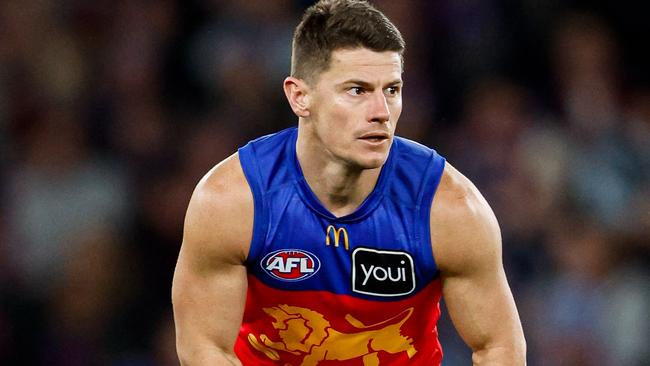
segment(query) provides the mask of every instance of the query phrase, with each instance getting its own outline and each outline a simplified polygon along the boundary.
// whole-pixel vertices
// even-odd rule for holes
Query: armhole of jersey
[[[240,164],[253,195],[254,205],[253,231],[249,251],[246,260],[247,263],[255,260],[259,254],[263,243],[266,229],[265,208],[264,196],[262,192],[261,183],[261,173],[255,157],[254,147],[249,144],[239,149],[238,149]]]
[[[425,225],[421,226],[422,230],[423,241],[426,245],[425,252],[432,262],[435,269],[435,276],[438,276],[438,268],[433,251],[431,239],[431,221],[430,216],[433,200],[445,168],[446,160],[434,151],[432,155],[430,163],[425,172],[422,184],[423,184],[418,202],[420,209],[420,219],[425,221]]]

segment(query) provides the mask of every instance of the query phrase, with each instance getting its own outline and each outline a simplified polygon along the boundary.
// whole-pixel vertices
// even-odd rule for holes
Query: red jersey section
[[[235,352],[245,366],[280,365],[284,366],[371,365],[441,365],[442,351],[438,340],[436,324],[440,314],[439,304],[441,288],[439,279],[432,282],[412,297],[398,301],[370,301],[347,295],[338,295],[323,291],[282,291],[267,286],[250,274],[248,280],[248,295],[242,327],[235,345]]]

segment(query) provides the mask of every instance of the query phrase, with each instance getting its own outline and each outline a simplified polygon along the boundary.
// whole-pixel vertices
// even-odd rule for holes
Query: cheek
[[[389,106],[389,108],[391,116],[391,121],[393,125],[394,126],[397,122],[401,114],[402,110],[402,104],[401,100],[399,100]]]
[[[335,97],[326,107],[322,109],[322,117],[325,123],[335,130],[335,133],[339,135],[345,131],[349,131],[357,117],[362,112],[362,108],[356,108],[345,103],[345,101]]]
[[[341,141],[343,131],[346,131],[346,117],[343,109],[335,103],[331,101],[327,102],[320,102],[318,109],[313,110],[312,117],[314,120],[314,126],[320,139],[327,145],[332,146],[339,145]]]

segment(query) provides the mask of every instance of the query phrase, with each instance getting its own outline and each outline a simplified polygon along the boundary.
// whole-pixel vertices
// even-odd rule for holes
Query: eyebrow
[[[362,80],[356,79],[351,79],[343,82],[339,85],[354,84],[358,85],[364,88],[371,89],[374,87],[371,83]],[[386,86],[391,86],[402,85],[403,81],[399,79],[396,79],[386,84]]]

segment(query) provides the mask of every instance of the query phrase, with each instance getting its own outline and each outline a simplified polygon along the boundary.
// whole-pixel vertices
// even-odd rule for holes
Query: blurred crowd
[[[313,2],[305,0],[4,0],[0,2],[0,365],[113,365],[120,366],[177,365],[170,297],[171,278],[181,241],[185,209],[195,184],[209,168],[252,138],[297,124],[280,88],[289,69],[291,36],[303,10]],[[650,77],[647,41],[650,30],[644,15],[631,0],[618,2],[467,0],[378,0],[373,2],[395,22],[407,40],[403,115],[397,133],[435,148],[477,185],[492,206],[501,224],[505,266],[521,316],[529,347],[529,365],[606,365],[637,366],[650,364],[650,280]],[[469,354],[444,313],[439,326],[447,365],[469,365]]]

